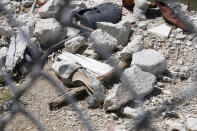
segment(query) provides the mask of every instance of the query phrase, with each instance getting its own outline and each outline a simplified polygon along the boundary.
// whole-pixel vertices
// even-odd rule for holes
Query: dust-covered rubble
[[[29,52],[30,44],[34,43],[40,52],[36,54],[42,54],[49,51],[50,48],[63,40],[60,48],[56,48],[48,59],[49,65],[45,65],[43,70],[51,74],[54,79],[58,79],[69,93],[78,89],[88,93],[84,96],[80,96],[80,109],[83,109],[91,123],[94,123],[97,130],[108,130],[123,131],[132,130],[130,121],[135,121],[140,117],[144,117],[147,112],[153,115],[151,122],[154,127],[160,130],[178,130],[182,131],[189,130],[193,131],[197,130],[195,125],[197,117],[196,112],[197,105],[195,101],[197,80],[192,66],[195,61],[195,51],[197,47],[193,38],[194,34],[189,34],[182,29],[169,24],[161,17],[157,17],[150,19],[146,18],[146,13],[151,3],[144,0],[134,0],[135,6],[133,9],[133,13],[123,7],[122,19],[116,23],[101,21],[96,22],[97,28],[95,30],[88,28],[89,32],[85,35],[84,31],[86,30],[80,21],[76,22],[81,29],[76,29],[73,27],[65,27],[58,19],[62,17],[67,17],[68,12],[58,18],[54,17],[59,8],[63,1],[48,0],[43,3],[37,3],[33,12],[29,14],[30,8],[33,4],[33,0],[13,1],[2,0],[9,3],[6,8],[12,8],[16,10],[15,17],[21,27],[17,28],[16,23],[12,24],[8,19],[4,18],[4,14],[0,14],[0,63],[0,69],[9,72],[11,76],[21,72],[15,72],[18,67],[28,61],[26,57]],[[44,117],[40,118],[42,123],[46,122],[45,116],[51,115],[47,121],[48,125],[47,129],[52,130],[56,127],[61,130],[85,130],[77,119],[75,119],[76,114],[68,105],[54,111],[49,111],[45,104],[37,104],[47,110],[40,114]],[[72,79],[78,80],[79,76],[75,75],[79,68],[86,72],[85,78],[91,78],[89,87],[93,85],[93,80],[97,81],[100,85],[97,94],[98,95],[103,93],[102,102],[97,103],[99,108],[94,109],[90,108],[90,104],[83,99],[95,97],[93,91],[81,82],[75,89],[68,84]],[[27,107],[40,115],[38,110],[34,105],[36,100],[32,96],[36,96],[40,98],[46,96],[54,96],[54,92],[49,90],[45,95],[41,93],[47,90],[41,89],[42,83],[39,83],[39,89],[31,89],[35,92],[30,93],[32,98],[28,98],[28,94],[21,99],[27,103]],[[96,6],[105,3],[112,2],[121,6],[122,1],[116,0],[117,1],[105,0],[100,1],[94,0],[86,0],[84,1],[75,1],[71,2],[73,9],[87,8]],[[187,14],[196,25],[197,11],[192,11]],[[38,101],[38,103],[48,103],[53,97],[49,97]],[[25,40],[20,30],[20,28],[27,33]],[[179,117],[175,117],[167,112],[176,112]],[[12,123],[10,127],[14,129],[21,128]],[[3,81],[0,75],[0,86],[4,86]],[[113,61],[113,55],[118,62]],[[61,126],[59,121],[65,121]],[[121,69],[114,64],[118,63]],[[186,11],[186,5],[182,5]],[[110,52],[101,53],[106,50]],[[84,79],[83,74],[80,80]],[[46,83],[45,87],[50,86]],[[104,58],[110,58],[106,61]],[[35,63],[31,61],[30,65]],[[164,116],[161,114],[169,114]],[[16,83],[23,84],[17,81]]]

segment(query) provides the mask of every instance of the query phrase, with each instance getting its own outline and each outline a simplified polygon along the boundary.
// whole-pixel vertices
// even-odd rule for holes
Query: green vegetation
[[[0,83],[3,83],[3,79],[0,75]]]
[[[0,101],[6,101],[11,100],[12,96],[11,91],[9,90],[0,90]]]

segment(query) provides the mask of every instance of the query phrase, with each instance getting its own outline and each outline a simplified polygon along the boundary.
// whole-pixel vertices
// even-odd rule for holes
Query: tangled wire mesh
[[[0,7],[1,11],[5,14],[10,23],[17,26],[21,32],[23,32],[23,37],[27,40],[29,44],[28,46],[32,53],[35,58],[32,62],[31,66],[33,66],[29,69],[30,75],[30,79],[26,83],[22,90],[17,90],[10,75],[0,69],[0,73],[5,83],[10,89],[13,95],[9,116],[5,118],[0,117],[0,130],[3,131],[10,121],[19,113],[23,114],[24,116],[29,118],[33,124],[37,126],[38,130],[45,131],[44,125],[40,124],[40,122],[29,112],[21,106],[20,98],[24,95],[24,93],[29,91],[32,86],[39,77],[42,77],[51,83],[58,92],[65,96],[65,97],[71,105],[73,109],[78,115],[78,119],[82,121],[84,125],[89,131],[93,131],[94,129],[93,125],[86,119],[85,115],[82,110],[78,108],[77,104],[75,101],[75,99],[70,96],[66,95],[66,90],[55,80],[47,74],[42,71],[42,69],[49,55],[59,48],[62,47],[64,42],[72,38],[72,37],[66,39],[48,48],[46,52],[42,56],[39,52],[38,48],[32,43],[20,27],[18,22],[15,20],[13,15],[10,10],[6,9],[4,5],[0,3]],[[126,84],[125,88],[128,88],[133,97],[139,102],[139,106],[143,109],[143,102],[142,98],[138,96],[133,89],[128,87],[133,87],[133,83],[129,82],[128,78],[122,73],[123,71],[114,58],[110,57],[112,53],[107,49],[102,47],[99,43],[99,41],[94,40],[95,45],[96,43],[96,48],[99,53],[103,59],[107,60],[110,64],[116,71],[116,75],[118,78],[123,77],[123,81],[122,82]],[[68,27],[72,27],[83,31],[84,32],[78,35],[84,35],[90,33],[92,30],[72,22],[72,16],[70,4],[71,0],[64,0],[64,5],[60,7],[60,8],[55,17],[59,21],[63,28]],[[150,121],[151,117],[148,111],[142,110],[141,114],[136,121],[135,126],[136,130],[146,129],[155,130],[151,127],[151,123]],[[179,100],[187,99],[184,97],[187,92],[191,94],[196,95],[196,91],[192,91],[186,92],[181,96]],[[193,41],[195,44],[197,41],[197,37],[196,32],[193,32],[194,36]],[[162,106],[166,106],[165,101]],[[2,66],[2,62],[0,62],[0,67]],[[196,70],[195,69],[193,74],[195,74]],[[51,41],[45,41],[49,43]],[[188,20],[188,22],[192,22]]]

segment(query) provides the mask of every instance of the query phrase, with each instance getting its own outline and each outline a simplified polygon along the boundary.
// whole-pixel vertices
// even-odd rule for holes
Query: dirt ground
[[[176,77],[175,81],[168,83],[158,79],[163,85],[162,87],[156,84],[154,89],[151,94],[144,98],[144,106],[150,113],[149,119],[150,121],[149,125],[153,128],[158,131],[163,131],[170,130],[167,124],[166,126],[166,121],[171,120],[182,124],[186,123],[187,117],[197,117],[197,97],[192,96],[191,98],[185,99],[180,99],[180,93],[184,91],[185,87],[187,87],[188,83],[187,79],[182,80]],[[58,97],[61,94],[55,90],[57,88],[50,84],[51,83],[42,77],[38,78],[31,88],[25,94],[21,99],[22,107],[29,111],[43,126],[46,130],[53,131],[85,131],[88,129],[84,126],[84,122],[79,119],[77,114],[70,105],[66,105],[53,111],[49,110],[48,103]],[[132,40],[135,35],[141,34],[144,38],[144,43],[146,48],[150,48],[161,51],[165,55],[167,62],[168,70],[172,71],[176,69],[180,69],[182,67],[192,67],[195,56],[195,46],[190,46],[184,45],[185,41],[190,39],[191,36],[183,33],[186,37],[182,44],[180,45],[177,44],[175,50],[171,50],[169,45],[175,40],[176,35],[176,27],[169,25],[172,29],[171,36],[167,39],[161,39],[156,36],[151,36],[146,34],[147,28],[151,28],[157,25],[165,24],[165,21],[161,17],[151,20],[147,20],[146,29],[138,29],[138,22],[132,25],[132,29],[133,33],[130,39]],[[82,98],[76,103],[78,108],[82,110],[83,115],[85,116],[95,131],[107,131],[107,127],[112,126],[118,125],[122,125],[129,130],[133,130],[135,120],[127,118],[127,117],[120,115],[120,111],[116,112],[106,112],[102,107],[94,109],[88,107],[87,100],[88,96]],[[5,131],[37,131],[37,128],[28,118],[21,114],[17,114],[17,116],[13,119],[9,123],[6,127]],[[53,63],[51,59],[49,59],[45,66],[43,70],[46,73],[61,84],[65,89],[67,89],[61,80],[57,77],[52,69],[52,65]],[[29,78],[27,77],[19,83],[15,83],[19,89],[22,87]],[[0,113],[4,118],[9,115],[9,111],[4,111]],[[174,112],[172,116],[165,115],[169,112]],[[184,61],[184,63],[180,63],[180,59]],[[148,127],[144,130],[150,130]],[[132,106],[132,103],[127,104]]]

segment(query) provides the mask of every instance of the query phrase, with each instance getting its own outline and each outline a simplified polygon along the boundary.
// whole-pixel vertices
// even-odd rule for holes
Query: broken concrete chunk
[[[96,77],[103,75],[107,73],[113,69],[112,67],[108,65],[95,60],[84,56],[80,55],[79,54],[75,55],[72,54],[67,52],[64,52],[57,57],[61,60],[62,60],[62,64],[64,61],[64,63],[69,64],[73,63],[77,63],[87,70],[88,71],[95,75],[96,75]],[[60,73],[60,72],[56,70],[56,71]]]
[[[22,60],[23,59],[23,55],[28,44],[29,44],[30,38],[30,33],[29,26],[23,26],[25,27],[21,27],[19,30],[19,27],[16,33],[16,48],[15,52],[14,65],[16,65],[18,61]]]
[[[117,103],[119,102],[118,99],[115,97],[117,97],[117,93],[119,89],[119,86],[121,85],[117,85],[115,86],[110,90],[109,89],[109,93],[106,98],[104,102],[104,106],[103,104],[105,110],[116,110],[120,108],[122,103],[124,103],[124,105],[127,101],[128,100],[124,100],[124,95],[123,97],[120,98],[123,98],[122,100],[120,99],[120,104]]]
[[[109,34],[118,40],[119,43],[123,46],[125,46],[127,43],[129,39],[129,37],[131,30],[131,24],[128,22],[120,22],[116,24],[111,23],[107,22],[98,22],[97,24],[97,28],[101,29]]]
[[[11,7],[10,0],[1,0],[0,3],[0,5],[4,5],[2,6],[5,8],[1,9],[0,10],[1,11],[6,13],[8,11],[12,11],[8,13],[10,13],[14,11],[10,9],[12,8]]]
[[[81,65],[73,63],[74,64],[67,63],[64,61],[55,61],[55,62],[52,66],[53,69],[56,75],[61,77],[65,84],[70,84],[71,82],[69,79],[70,77],[73,73],[74,72],[79,68],[81,67]]]
[[[164,56],[161,52],[153,50],[154,49],[147,49],[143,50],[139,52],[134,53],[132,57],[132,63],[130,64],[135,65],[137,65],[141,70],[152,73],[153,74],[163,73],[167,68],[167,65],[166,60]]]
[[[136,93],[137,94],[141,97],[143,97],[151,93],[153,89],[156,82],[156,78],[153,74],[146,72],[142,71],[139,67],[135,66],[128,68],[124,71],[127,81],[128,79],[129,83],[126,82],[124,78],[126,78],[124,77],[125,76],[121,77],[122,85],[128,88],[128,89],[132,87],[128,84],[131,83],[132,83],[134,87],[133,88],[133,89]]]
[[[109,92],[109,93],[104,102],[104,109],[107,110],[116,110],[120,109],[120,107],[132,100],[133,100],[134,96],[135,95],[131,92],[133,91],[141,97],[143,97],[151,93],[154,87],[153,87],[156,81],[156,77],[153,75],[147,72],[143,72],[139,67],[135,66],[125,70],[124,73],[125,75],[122,76],[121,79],[122,84],[113,88]],[[126,81],[127,80],[129,81]]]
[[[11,40],[9,47],[6,58],[5,66],[7,71],[10,72],[8,71],[13,71],[14,65],[14,60],[16,48],[16,35],[14,35],[12,36],[10,42]]]
[[[11,72],[12,72],[16,64],[22,60],[23,59],[23,55],[27,46],[29,43],[30,38],[30,34],[29,27],[27,26],[23,26],[25,27],[21,27],[17,29],[16,34],[12,36],[10,45],[8,51],[6,58],[6,64],[5,62],[6,71]]]
[[[186,131],[186,130],[183,124],[181,124],[177,122],[175,122],[171,120],[168,120],[164,123],[169,126],[169,130],[175,130],[182,131]]]
[[[48,18],[53,16],[58,9],[57,4],[60,0],[49,0],[48,2],[47,0],[47,4],[46,2],[42,7],[38,9],[38,12],[41,18]]]
[[[7,41],[5,36],[3,36],[2,38],[1,36],[0,43],[0,47],[5,47],[6,46],[7,47],[9,45]]]
[[[22,5],[27,8],[32,6],[32,5],[34,1],[32,0],[22,0]]]
[[[41,37],[46,33],[50,31],[53,31],[58,29],[61,28],[61,25],[59,24],[60,23],[55,20],[57,19],[51,18],[47,19],[38,19],[35,26],[34,34],[39,37]]]
[[[131,58],[132,54],[142,50],[143,48],[144,50],[144,45],[142,39],[144,38],[140,35],[136,35],[138,36],[135,36],[133,40],[130,42],[129,42],[127,46],[123,48],[123,49],[120,53],[121,58],[122,60],[126,60],[130,58]]]
[[[133,11],[134,14],[137,19],[142,20],[146,20],[147,19],[145,14],[149,7],[150,3],[148,2],[146,1],[148,0],[134,0],[135,5]]]
[[[169,35],[171,31],[171,28],[165,24],[158,26],[148,30],[148,32],[153,34],[156,35],[157,35],[164,38],[168,38]]]
[[[63,30],[60,24],[55,20],[57,19],[51,18],[47,19],[41,19],[37,20],[35,26],[34,35],[39,39],[42,49],[44,49],[44,50],[57,43],[65,38],[66,34]]]
[[[4,36],[9,39],[10,37],[11,39],[12,33],[12,29],[9,24],[8,24],[6,20],[0,20],[0,36]]]
[[[69,37],[71,37],[76,35],[81,31],[78,29],[70,27],[66,27],[67,35]]]
[[[64,43],[65,47],[65,49],[64,47],[65,51],[72,53],[76,53],[78,49],[79,49],[83,46],[86,45],[86,38],[82,36],[79,36],[75,37],[69,40]]]
[[[75,8],[87,8],[86,3],[85,5],[84,1],[78,0],[72,0],[70,3],[70,5],[74,7]]]
[[[2,63],[0,63],[4,65],[5,59],[7,54],[8,48],[7,47],[4,47],[0,48],[0,62],[4,62]]]
[[[197,118],[187,118],[186,124],[186,128],[190,131],[197,131]]]
[[[104,31],[100,29],[93,31],[90,35],[88,39],[88,42],[90,42],[90,45],[97,50],[97,49],[99,46],[109,50],[113,50],[116,49],[119,43],[118,43],[117,39],[116,39]]]
[[[126,108],[123,108],[122,113],[124,115],[128,118],[136,119],[140,117],[143,113],[143,112],[142,108],[136,108],[136,109],[128,107],[124,107]]]

